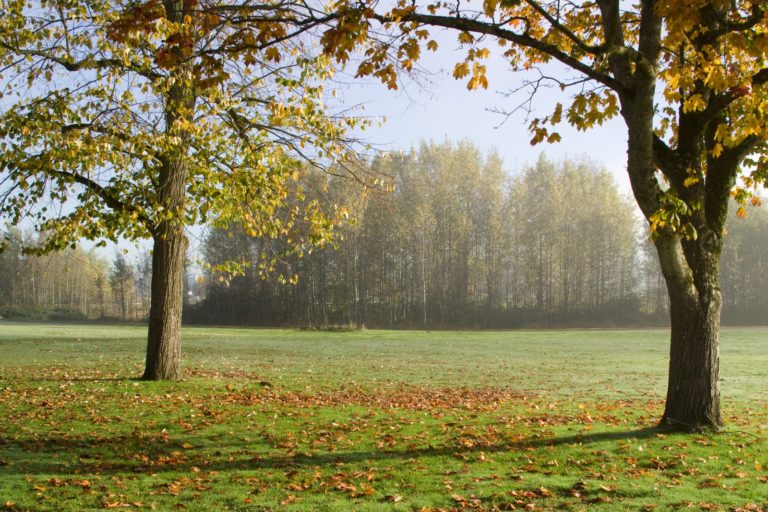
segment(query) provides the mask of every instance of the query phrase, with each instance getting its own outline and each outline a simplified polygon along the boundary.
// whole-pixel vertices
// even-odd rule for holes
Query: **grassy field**
[[[723,403],[728,429],[719,435],[682,435],[654,428],[663,408],[668,333],[662,331],[589,331],[447,332],[370,331],[342,333],[198,328],[184,330],[186,381],[177,384],[134,381],[142,369],[146,329],[130,327],[9,323],[0,324],[0,509],[45,511],[118,510],[262,511],[295,510],[415,511],[420,510],[768,510],[768,329],[730,329],[723,332],[721,354]]]

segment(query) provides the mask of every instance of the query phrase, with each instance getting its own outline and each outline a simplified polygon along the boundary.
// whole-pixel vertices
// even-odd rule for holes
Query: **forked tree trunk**
[[[670,300],[671,340],[667,401],[661,423],[679,429],[690,431],[719,429],[722,425],[719,390],[719,341],[720,313],[722,301],[718,284],[718,269],[722,243],[722,230],[735,168],[715,170],[711,161],[706,190],[703,181],[693,187],[686,187],[687,168],[700,169],[703,148],[696,144],[700,132],[693,133],[687,143],[688,152],[671,149],[654,139],[654,125],[656,72],[661,48],[662,21],[655,9],[655,2],[643,2],[639,49],[645,60],[633,71],[628,60],[618,54],[611,57],[611,64],[615,74],[631,93],[621,92],[622,113],[628,129],[628,173],[634,195],[646,219],[651,220],[664,205],[664,193],[655,175],[657,168],[664,167],[667,176],[673,176],[680,182],[677,190],[690,198],[689,204],[700,204],[700,209],[693,209],[690,220],[697,230],[697,240],[685,240],[681,234],[660,226],[655,243]],[[601,8],[606,16],[607,31],[621,43],[621,31],[610,28],[618,25],[618,3],[601,0]]]
[[[719,288],[717,266],[723,239],[710,233],[705,233],[698,241],[683,242],[674,235],[663,235],[656,243],[669,294],[670,304],[671,334],[668,386],[665,411],[660,424],[687,431],[719,430],[723,425],[720,409],[719,363],[719,337],[722,300]],[[689,243],[689,260],[685,258],[682,248],[683,243]]]
[[[160,227],[154,239],[152,282],[151,287],[151,297],[145,370],[142,380],[166,380],[177,381],[183,379],[183,370],[181,358],[181,324],[183,305],[183,289],[184,265],[188,243],[182,224],[167,222]]]

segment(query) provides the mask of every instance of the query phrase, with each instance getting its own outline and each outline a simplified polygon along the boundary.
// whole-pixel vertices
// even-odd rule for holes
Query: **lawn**
[[[142,510],[239,511],[376,510],[768,510],[768,329],[727,329],[722,334],[721,362],[724,415],[729,425],[725,433],[685,435],[655,429],[663,408],[668,334],[663,330],[612,331],[415,332],[411,331],[311,332],[307,331],[185,328],[183,347],[187,377],[181,384],[134,381],[141,374],[145,345],[144,327],[15,323],[0,321],[0,508],[17,511]]]

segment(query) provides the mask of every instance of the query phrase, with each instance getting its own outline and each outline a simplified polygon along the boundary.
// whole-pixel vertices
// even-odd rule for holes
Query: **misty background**
[[[471,142],[423,142],[401,155],[375,157],[369,164],[383,176],[387,186],[365,197],[355,181],[317,172],[307,193],[328,206],[347,205],[351,220],[341,225],[336,246],[286,254],[286,241],[253,238],[238,230],[205,229],[188,256],[184,323],[219,325],[286,326],[309,328],[463,328],[630,327],[667,325],[668,317],[666,293],[647,228],[631,198],[601,164],[586,158],[553,160],[542,154],[535,163],[509,172],[499,152],[483,150]],[[27,319],[143,321],[149,310],[151,258],[147,249],[114,249],[112,253],[77,248],[42,256],[22,255],[19,248],[24,238],[45,236],[9,228],[10,248],[0,255],[0,316]],[[723,324],[764,324],[768,307],[768,254],[768,215],[762,208],[749,208],[746,219],[730,215],[721,266],[721,286],[724,297]],[[269,273],[257,263],[277,258]],[[281,283],[277,276],[298,277],[296,284]]]

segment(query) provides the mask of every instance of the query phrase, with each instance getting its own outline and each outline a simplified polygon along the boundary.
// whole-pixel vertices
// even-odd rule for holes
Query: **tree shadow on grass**
[[[654,437],[660,434],[669,434],[676,431],[668,427],[656,425],[632,430],[620,430],[614,431],[553,436],[526,440],[525,443],[531,447],[568,445],[591,444],[607,441],[619,441],[633,439],[646,439]]]
[[[32,377],[21,379],[25,382],[57,382],[88,383],[111,382],[144,382],[138,377],[129,377],[62,377],[50,378]]]
[[[109,476],[125,473],[150,473],[200,471],[280,470],[366,462],[374,464],[439,457],[463,461],[477,460],[481,453],[486,456],[513,451],[526,451],[532,448],[595,444],[600,442],[650,438],[670,430],[659,427],[648,427],[632,430],[621,430],[583,434],[530,437],[491,444],[484,443],[469,447],[463,446],[454,441],[435,446],[407,449],[388,449],[311,452],[307,451],[275,453],[281,449],[271,440],[261,438],[247,442],[223,441],[221,435],[199,436],[185,436],[177,441],[136,432],[108,437],[97,437],[67,434],[32,437],[28,439],[0,439],[0,449],[4,453],[0,467],[0,475],[69,474],[97,474]]]
[[[194,459],[184,460],[183,452],[190,453],[178,442],[139,442],[127,435],[95,440],[90,443],[51,436],[45,440],[52,447],[64,441],[65,445],[56,453],[60,454],[67,449],[82,449],[86,451],[65,460],[51,458],[52,453],[42,453],[39,459],[20,465],[0,466],[0,476],[15,474],[26,478],[31,489],[35,484],[46,486],[59,475],[58,485],[80,485],[85,480],[89,490],[94,475],[108,479],[145,474],[145,494],[164,494],[177,482],[211,482],[216,483],[216,475],[229,473],[230,484],[235,472],[254,472],[256,476],[281,471],[289,481],[301,481],[290,473],[302,472],[317,473],[316,469],[325,470],[320,482],[306,491],[334,499],[349,500],[349,487],[337,487],[336,478],[346,485],[359,485],[354,472],[374,467],[399,466],[406,469],[429,458],[453,459],[454,465],[432,460],[432,466],[441,469],[422,481],[425,489],[442,488],[443,469],[455,469],[457,473],[467,473],[467,464],[481,463],[481,451],[485,456],[512,451],[526,451],[536,445],[548,446],[562,444],[590,444],[599,442],[650,438],[661,431],[656,428],[642,428],[637,430],[604,432],[588,435],[571,435],[532,439],[466,448],[454,443],[434,447],[398,450],[392,449],[354,450],[311,454],[266,454],[257,447],[252,453],[241,449],[233,460],[227,460],[227,455],[209,460]],[[657,497],[653,486],[604,486],[598,476],[589,477],[586,473],[572,474],[566,478],[546,483],[546,490],[539,480],[506,479],[498,481],[498,489],[491,495],[479,487],[476,501],[480,509],[512,510],[529,506],[539,500],[554,500],[570,507],[575,504],[589,508],[612,503],[616,507],[634,502],[641,503]],[[169,462],[164,464],[142,462],[134,457],[124,455],[140,448],[155,461],[170,457]],[[221,441],[215,436],[185,437],[188,443],[209,443]],[[231,442],[218,445],[221,452],[242,447],[241,443]],[[275,447],[265,441],[263,448],[274,451]],[[109,458],[123,454],[116,463],[110,463]],[[396,490],[406,496],[410,491],[402,487]],[[392,483],[382,484],[379,490],[387,489]],[[0,444],[0,451],[14,443]],[[102,458],[94,461],[94,454],[101,453]],[[353,502],[362,506],[364,497]],[[420,490],[414,484],[411,490],[416,493]],[[459,491],[456,501],[466,494]],[[246,479],[242,485],[253,487]],[[510,464],[509,470],[519,469]],[[13,459],[16,450],[8,455]]]

